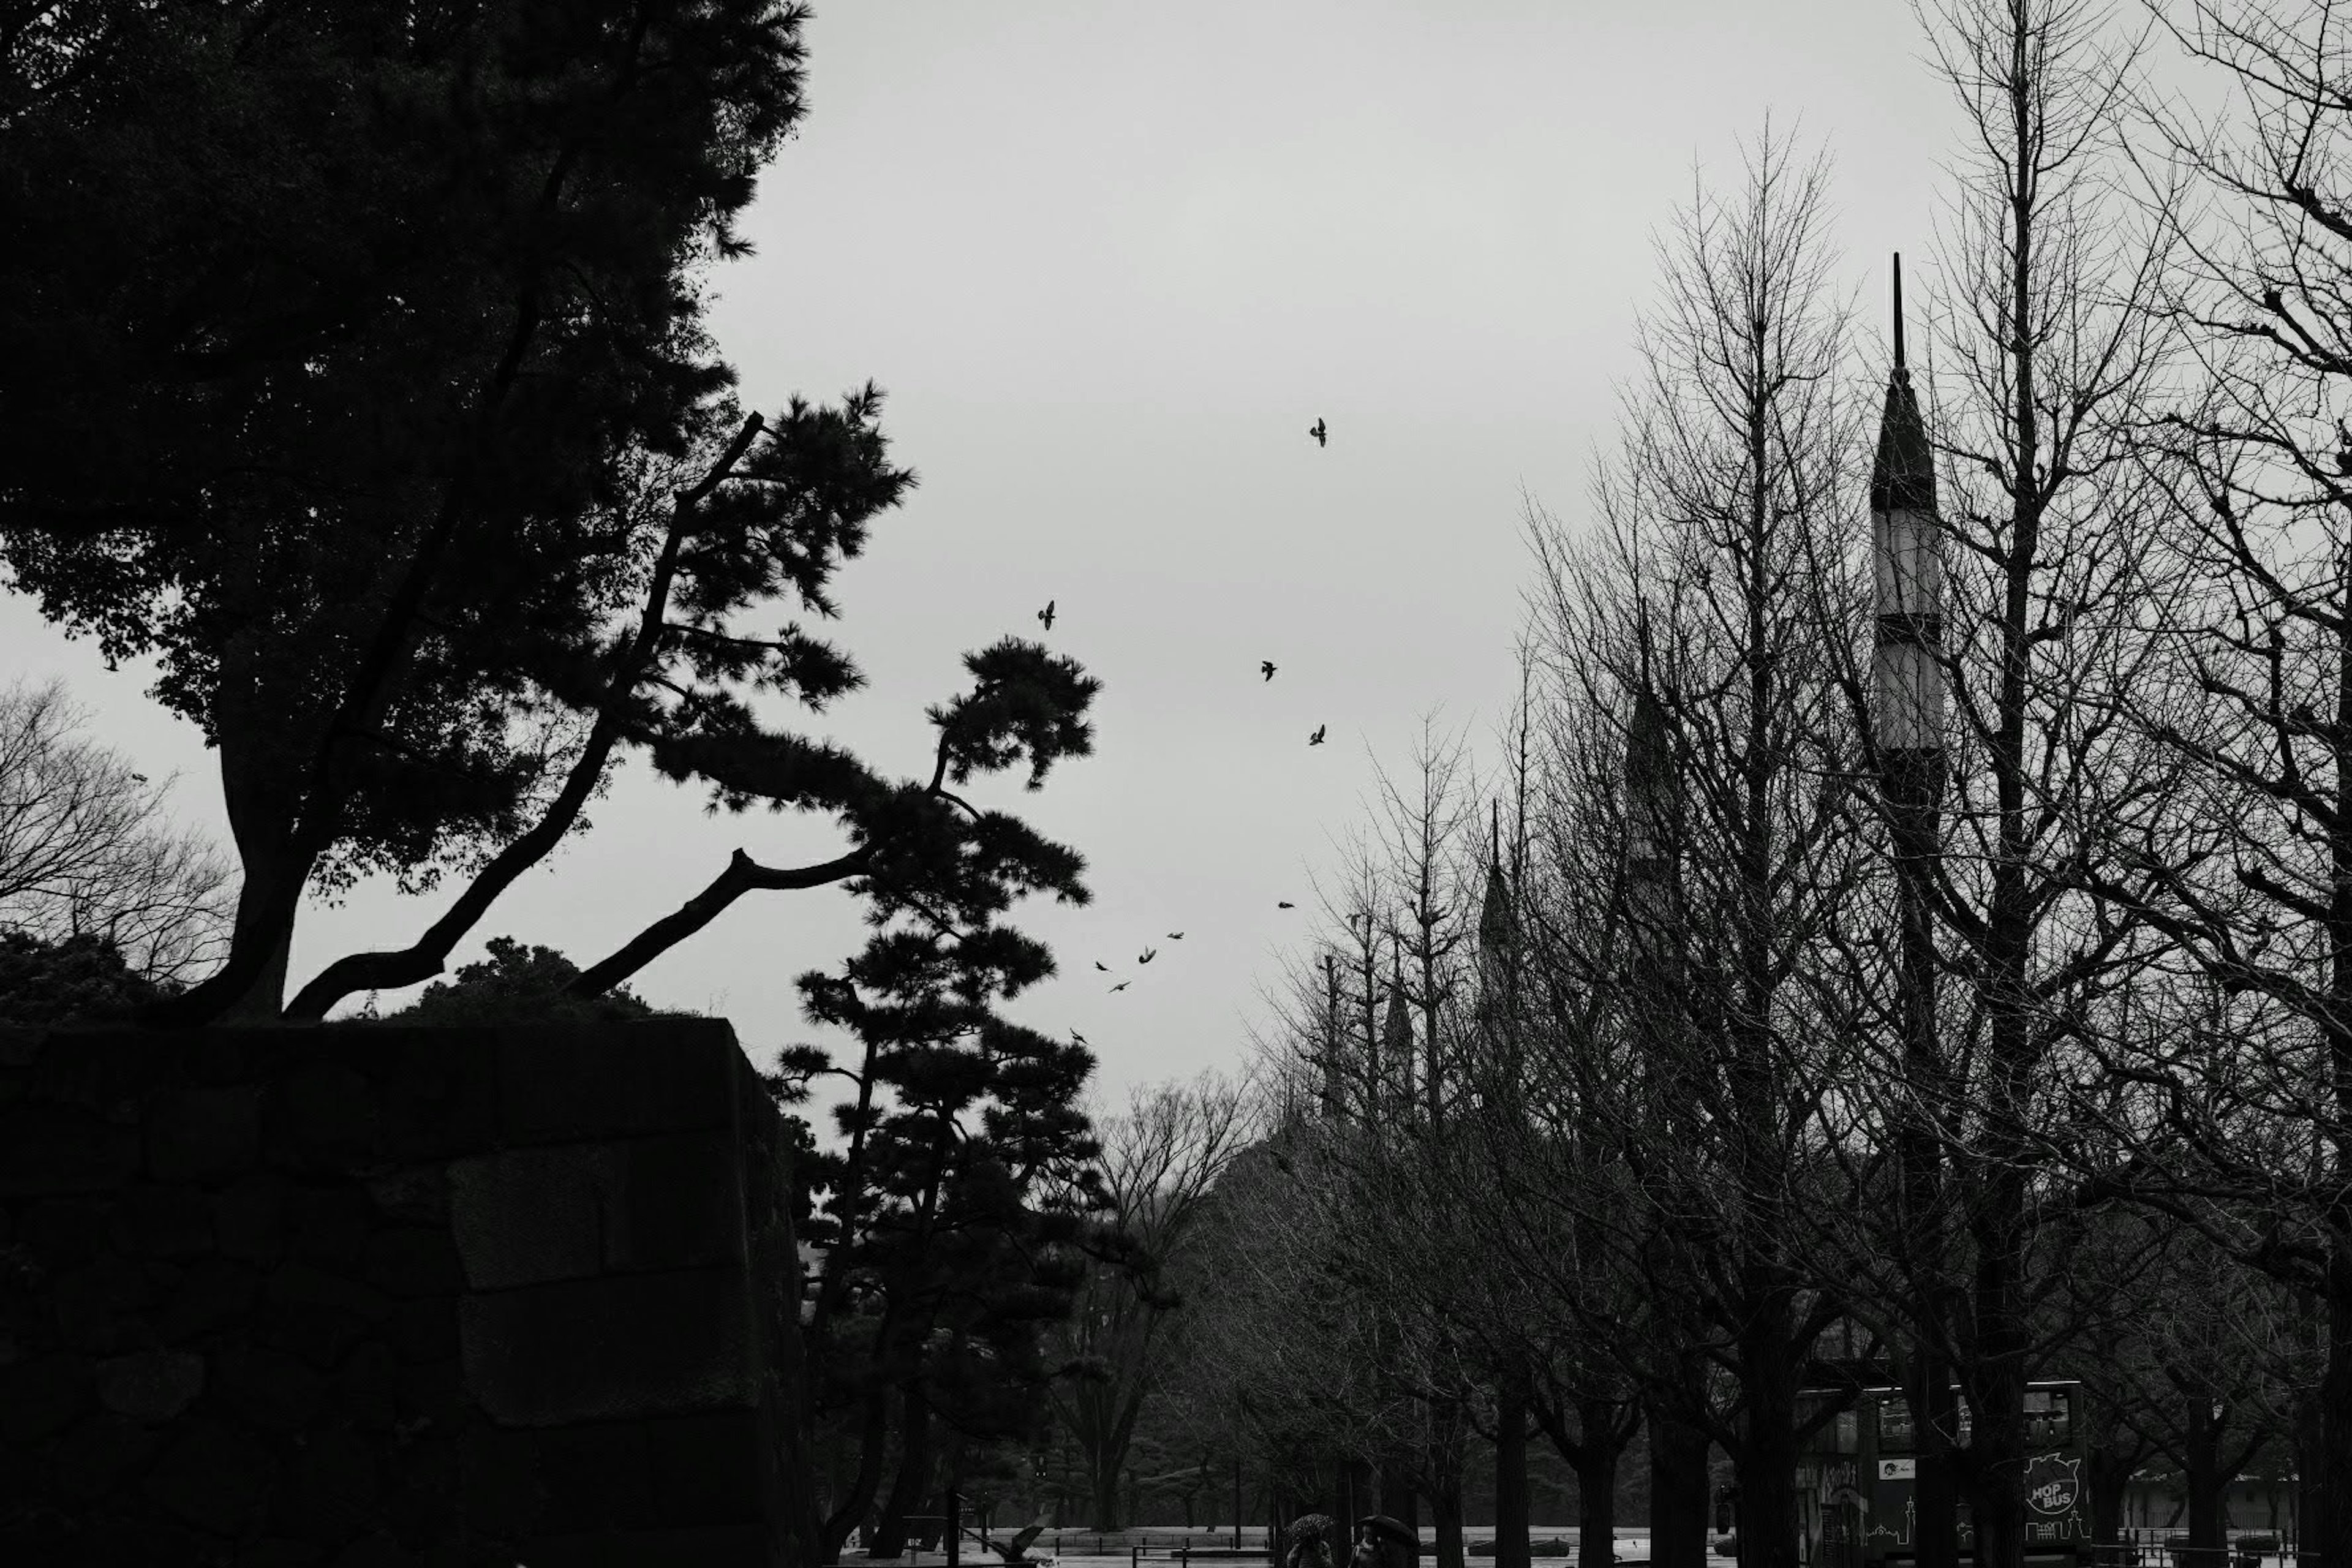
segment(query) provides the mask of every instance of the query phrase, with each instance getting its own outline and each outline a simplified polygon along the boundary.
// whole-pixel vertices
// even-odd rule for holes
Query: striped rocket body
[[[1871,486],[1876,623],[1874,669],[1874,728],[1888,798],[1906,837],[1933,834],[1932,816],[1942,792],[1944,676],[1941,661],[1943,588],[1932,452],[1904,360],[1898,260],[1895,288],[1895,363],[1889,381]],[[1930,852],[1925,842],[1904,846],[1911,854]]]

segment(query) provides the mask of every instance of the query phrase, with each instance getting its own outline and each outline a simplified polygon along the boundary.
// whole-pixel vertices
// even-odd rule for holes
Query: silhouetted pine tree
[[[870,877],[859,884],[877,902],[874,936],[840,975],[807,973],[799,981],[812,1017],[849,1029],[858,1039],[858,1064],[836,1068],[816,1047],[788,1047],[772,1083],[780,1101],[794,1101],[820,1073],[847,1079],[849,1099],[835,1110],[839,1146],[802,1155],[803,1239],[820,1250],[803,1329],[803,1452],[833,1444],[839,1490],[823,1498],[813,1486],[793,1542],[802,1562],[828,1562],[875,1508],[895,1463],[890,1513],[901,1520],[950,1479],[939,1461],[963,1442],[1037,1436],[1045,1419],[1043,1333],[1066,1313],[1081,1276],[1088,1216],[1101,1206],[1094,1138],[1077,1102],[1093,1064],[1089,1051],[1003,1020],[994,1007],[1053,971],[1045,948],[989,918],[1006,884],[980,874],[965,882],[939,866],[891,868],[892,898]],[[1065,896],[1080,897],[1074,855],[1053,882]],[[920,898],[908,886],[946,886],[956,900]],[[948,919],[959,901],[973,919]],[[953,841],[914,838],[950,852]]]

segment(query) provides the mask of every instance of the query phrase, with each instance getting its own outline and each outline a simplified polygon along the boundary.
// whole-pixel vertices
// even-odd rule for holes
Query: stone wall
[[[700,1019],[522,1028],[413,1029],[382,1025],[167,1034],[0,1031],[0,1562],[53,1563],[340,1565],[776,1564],[786,1499],[777,1407],[797,1318],[779,1120],[726,1024]]]

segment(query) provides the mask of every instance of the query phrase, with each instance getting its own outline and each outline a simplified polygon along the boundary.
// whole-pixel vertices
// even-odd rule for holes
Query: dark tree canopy
[[[555,950],[500,935],[488,941],[488,957],[460,967],[454,979],[430,984],[412,1005],[384,1019],[404,1025],[455,1026],[507,1023],[606,1022],[653,1017],[657,1011],[623,987],[592,997],[565,996],[562,989],[579,974],[578,967]]]
[[[73,934],[52,942],[24,931],[0,930],[0,1024],[28,1026],[124,1021],[134,1009],[158,1000],[166,992],[130,967],[111,942],[97,933]]]
[[[1049,1331],[1067,1316],[1085,1271],[1081,1250],[1103,1200],[1094,1163],[1100,1150],[1078,1102],[1094,1062],[1087,1049],[1003,1020],[995,1007],[1050,971],[1043,949],[1024,936],[987,926],[964,936],[888,917],[843,974],[807,973],[799,980],[811,1017],[850,1029],[863,1047],[858,1067],[836,1069],[814,1047],[787,1047],[771,1084],[782,1102],[800,1100],[811,1077],[831,1073],[849,1079],[850,1099],[835,1110],[839,1138],[823,1150],[804,1142],[795,1161],[803,1239],[822,1251],[803,1332],[809,1443],[834,1450],[833,1488],[812,1489],[792,1528],[808,1561],[830,1561],[880,1498],[887,1467],[898,1468],[884,1523],[886,1537],[927,1489],[929,1463],[940,1442],[1036,1438],[1046,1421]]]
[[[642,589],[639,521],[672,473],[734,425],[727,369],[702,331],[701,265],[743,249],[728,226],[802,111],[802,8],[768,0],[585,0],[557,6],[507,0],[425,8],[366,0],[66,5],[0,36],[0,561],[50,616],[116,656],[156,654],[160,698],[219,747],[231,821],[248,878],[235,962],[249,974],[283,943],[302,886],[389,869],[418,888],[520,831],[583,727],[572,699],[604,647],[605,623]],[[851,454],[845,426],[775,464],[802,472]]]

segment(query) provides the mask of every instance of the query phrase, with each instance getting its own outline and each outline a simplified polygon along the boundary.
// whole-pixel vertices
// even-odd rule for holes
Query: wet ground
[[[1150,1535],[1148,1549],[1139,1561],[1117,1537],[1106,1538],[1069,1531],[1060,1534],[1058,1549],[1052,1531],[1040,1539],[1031,1550],[1052,1560],[1052,1568],[1177,1568],[1176,1534]],[[1570,1530],[1536,1531],[1535,1568],[1580,1568]],[[1650,1555],[1647,1531],[1619,1531],[1616,1562],[1628,1565],[1647,1563]],[[943,1552],[932,1552],[874,1563],[874,1568],[943,1568],[946,1559]],[[995,1555],[971,1541],[961,1554],[960,1568],[996,1568]],[[1492,1540],[1475,1531],[1470,1536],[1469,1568],[1491,1568],[1491,1553],[1477,1551]],[[1262,1557],[1208,1560],[1201,1568],[1265,1568]],[[1263,1532],[1244,1532],[1244,1546],[1263,1551]],[[843,1553],[843,1564],[868,1563],[863,1554],[853,1550]],[[1733,1558],[1710,1557],[1710,1568],[1735,1568]],[[1191,1538],[1195,1549],[1212,1545],[1205,1532]],[[1230,1547],[1230,1536],[1213,1542],[1217,1548]],[[1548,1550],[1563,1543],[1565,1551]]]

